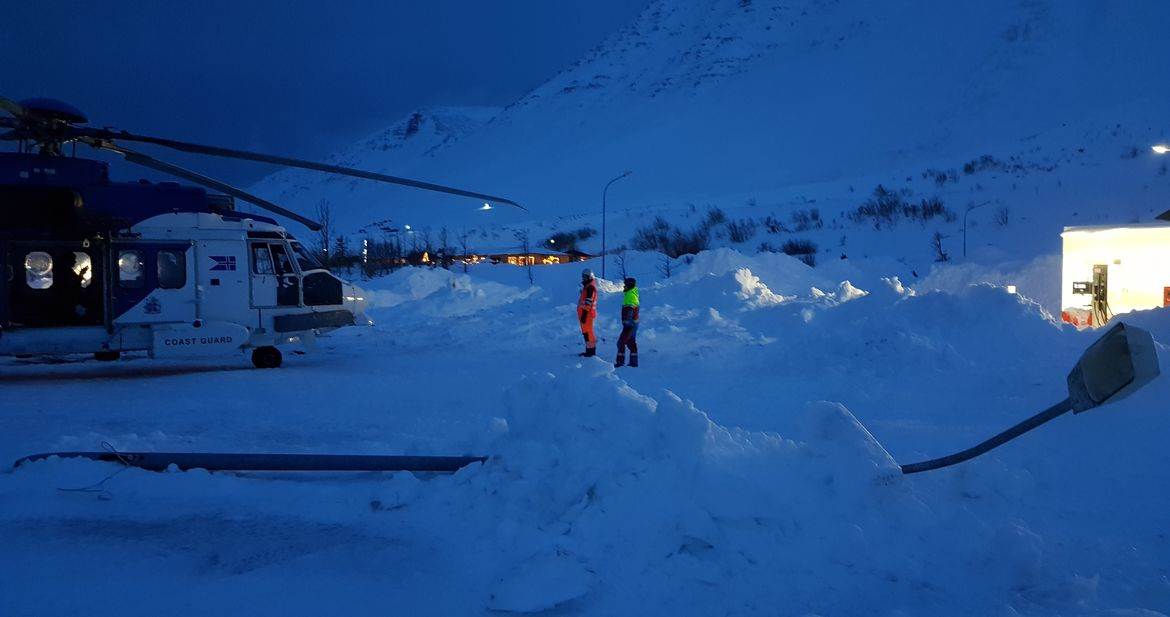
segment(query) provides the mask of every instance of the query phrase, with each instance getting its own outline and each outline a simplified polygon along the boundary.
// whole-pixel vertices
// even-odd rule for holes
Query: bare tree
[[[338,235],[334,240],[334,247],[332,253],[332,266],[340,268],[344,267],[347,273],[348,273],[351,264],[347,241],[345,235]]]
[[[430,228],[428,227],[423,230],[422,237],[422,249],[431,259],[432,265],[434,262],[433,257],[435,252],[433,239]]]
[[[620,275],[623,280],[628,277],[627,265],[624,245],[614,255],[614,260],[615,264],[618,268]]]
[[[534,284],[533,264],[529,254],[530,252],[530,240],[529,233],[526,229],[515,232],[515,237],[519,242],[523,255],[524,265],[526,269],[530,285]]]
[[[935,252],[935,262],[947,262],[950,260],[949,253],[943,248],[942,241],[946,236],[942,235],[940,232],[936,231],[933,236],[931,245]]]
[[[1003,206],[996,211],[994,220],[995,224],[1002,227],[1008,225],[1010,221],[1010,210],[1007,206]]]
[[[321,199],[316,207],[316,219],[321,224],[321,228],[318,233],[318,250],[319,256],[323,264],[327,266],[330,264],[330,251],[332,240],[331,211],[331,203],[326,199]]]
[[[672,276],[673,266],[672,260],[668,255],[663,254],[658,268],[659,272],[666,278],[668,279]]]
[[[462,254],[461,256],[463,264],[463,269],[464,273],[468,273],[468,265],[467,260],[470,255],[470,249],[469,240],[470,236],[467,230],[463,229],[457,237]]]
[[[440,264],[444,269],[449,269],[450,263],[448,237],[449,239],[449,233],[447,227],[445,226],[441,228],[439,235],[439,248],[438,252]]]

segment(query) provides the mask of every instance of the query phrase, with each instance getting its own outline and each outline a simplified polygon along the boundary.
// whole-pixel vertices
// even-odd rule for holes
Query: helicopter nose
[[[356,325],[368,325],[373,323],[366,314],[368,303],[366,296],[366,292],[358,286],[351,284],[346,284],[345,289],[345,306],[353,313]]]

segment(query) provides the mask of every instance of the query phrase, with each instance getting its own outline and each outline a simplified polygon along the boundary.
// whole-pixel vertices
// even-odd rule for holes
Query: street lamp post
[[[602,262],[602,278],[604,279],[606,275],[606,263],[607,259],[606,250],[606,202],[608,189],[614,183],[630,175],[633,171],[627,170],[607,183],[603,191],[602,228],[601,236],[602,244],[601,250]]]
[[[969,205],[964,212],[963,221],[963,257],[966,258],[967,254],[967,215],[973,210],[986,205],[991,202],[984,202],[976,205]]]

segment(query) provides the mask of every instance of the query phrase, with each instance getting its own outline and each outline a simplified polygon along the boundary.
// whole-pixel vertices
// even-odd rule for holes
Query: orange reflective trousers
[[[597,312],[596,307],[597,291],[594,281],[589,281],[584,284],[578,301],[577,316],[586,345],[587,350],[594,350],[597,344],[597,340],[594,330],[594,322]]]

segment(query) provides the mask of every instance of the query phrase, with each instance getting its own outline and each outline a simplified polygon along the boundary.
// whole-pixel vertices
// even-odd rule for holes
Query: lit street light
[[[1152,151],[1157,154],[1161,155],[1170,152],[1170,146],[1163,144],[1158,144],[1151,147]]]
[[[632,174],[632,171],[628,170],[614,178],[607,183],[603,191],[602,229],[601,237],[602,243],[601,251],[602,261],[602,278],[604,279],[606,275],[606,263],[607,259],[606,252],[606,200],[609,187],[615,182]]]

